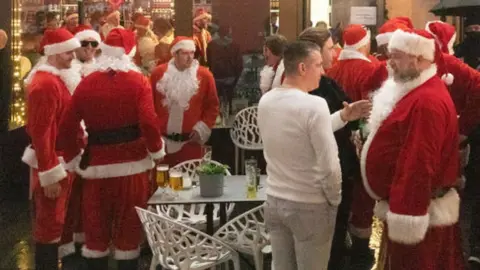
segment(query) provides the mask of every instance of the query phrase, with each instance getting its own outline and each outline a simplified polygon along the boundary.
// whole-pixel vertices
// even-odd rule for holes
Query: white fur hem
[[[127,176],[133,175],[145,172],[153,168],[154,164],[150,156],[149,156],[141,160],[129,162],[120,163],[103,165],[94,165],[90,166],[85,170],[77,169],[77,173],[81,175],[83,178],[88,179],[109,178]]]
[[[418,56],[423,56],[426,60],[434,61],[435,45],[435,39],[429,39],[414,33],[408,33],[401,30],[396,30],[392,36],[388,46],[389,51],[396,49],[404,52],[411,55]]]
[[[30,145],[26,147],[22,157],[22,161],[31,167],[31,168],[38,169],[38,161],[35,150]],[[63,158],[64,157],[58,157],[59,163],[60,163],[64,166],[65,166],[65,162]]]
[[[355,236],[362,239],[369,239],[372,233],[372,229],[371,227],[367,228],[359,228],[355,227],[351,224],[350,223],[348,229],[349,233],[350,233]]]
[[[58,182],[67,177],[67,173],[63,167],[62,164],[58,164],[58,165],[54,167],[49,170],[45,171],[39,173],[39,180],[42,187],[44,187]]]
[[[388,235],[391,240],[395,242],[404,244],[408,245],[412,245],[417,244],[423,240],[429,227],[429,223],[430,217],[428,213],[422,216],[414,216],[397,214],[390,211],[388,211],[386,216],[386,220],[388,225]]]
[[[272,83],[275,76],[275,72],[271,66],[266,65],[262,70],[260,73],[260,88],[262,92],[262,94],[264,94],[270,90],[271,90]]]
[[[90,29],[88,29],[77,33],[75,36],[79,41],[83,41],[89,39],[93,39],[98,42],[101,43],[101,38],[99,34],[95,31]]]
[[[92,66],[90,70],[90,74],[97,71],[104,72],[111,70],[119,72],[127,72],[132,71],[136,72],[141,73],[141,70],[133,63],[131,58],[124,54],[122,56],[118,57],[107,55],[102,54]]]
[[[196,47],[194,41],[190,39],[185,39],[187,40],[183,40],[177,43],[171,48],[170,52],[172,55],[176,52],[181,49],[189,51],[195,51],[196,49]]]
[[[81,150],[81,152],[70,161],[69,162],[64,164],[64,168],[69,171],[73,173],[79,164],[81,160],[83,152],[85,151]]]
[[[48,56],[55,55],[75,50],[76,49],[81,47],[79,40],[75,38],[71,38],[71,39],[58,43],[44,46],[44,55]]]
[[[162,143],[162,147],[159,151],[155,152],[149,152],[149,156],[150,155],[152,159],[157,160],[161,159],[166,155],[165,146],[165,142],[161,137]]]
[[[348,60],[355,59],[367,61],[367,62],[371,62],[371,60],[366,57],[361,53],[355,50],[343,49],[340,54],[338,58],[338,60]]]
[[[450,226],[457,223],[459,219],[460,203],[460,197],[455,189],[451,189],[442,197],[432,200],[429,207],[430,221],[430,226],[436,227],[441,226]]]
[[[384,200],[380,200],[379,202],[378,200],[374,208],[374,216],[375,216],[382,221],[385,221],[386,219],[387,214],[389,210],[389,206],[388,201]]]
[[[376,36],[377,46],[387,45],[389,42],[393,34],[393,32],[386,32],[388,33],[379,34]]]
[[[74,243],[85,243],[85,233],[81,232],[83,233],[74,233],[73,235],[73,239]]]
[[[344,51],[345,49],[350,50],[356,50],[364,46],[365,46],[371,42],[371,34],[370,30],[367,30],[367,34],[358,42],[354,44],[350,45],[345,45],[344,47]]]
[[[74,242],[69,242],[71,243],[64,244],[60,246],[59,245],[58,252],[59,252],[58,254],[59,258],[62,258],[71,255],[75,253],[75,247]]]
[[[85,246],[83,246],[82,251],[82,253],[83,257],[87,258],[91,258],[94,259],[106,257],[110,254],[110,250],[108,249],[104,251],[98,251],[89,249]]]
[[[197,131],[199,133],[202,143],[206,143],[208,140],[211,134],[211,129],[202,121],[198,121],[193,128],[193,130]]]
[[[136,248],[138,249],[125,251],[123,250],[115,249],[114,254],[115,261],[116,260],[130,260],[137,259],[140,255],[140,248]]]
[[[104,55],[118,58],[124,56],[122,55],[126,55],[126,52],[124,48],[122,47],[116,47],[108,45],[104,43],[101,43],[100,46],[101,52],[102,50],[102,55]]]

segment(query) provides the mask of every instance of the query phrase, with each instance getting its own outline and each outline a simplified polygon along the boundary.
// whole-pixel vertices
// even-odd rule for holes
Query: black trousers
[[[467,206],[471,207],[469,240],[470,250],[470,256],[474,256],[480,258],[480,187],[480,125],[472,133],[469,137],[471,150],[470,155],[469,163],[466,169],[466,177],[467,179],[464,197]]]

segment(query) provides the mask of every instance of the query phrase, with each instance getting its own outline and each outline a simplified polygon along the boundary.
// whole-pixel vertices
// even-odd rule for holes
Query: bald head
[[[5,48],[6,44],[7,44],[8,38],[7,33],[2,29],[0,29],[0,50]]]

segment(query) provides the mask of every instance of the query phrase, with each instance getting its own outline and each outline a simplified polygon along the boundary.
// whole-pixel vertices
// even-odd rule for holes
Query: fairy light
[[[22,31],[21,26],[21,17],[22,7],[20,1],[16,0],[12,0],[12,12],[11,27],[12,31],[11,40],[11,59],[13,64],[12,91],[12,96],[10,110],[10,130],[24,126],[26,122],[26,108],[25,96],[21,80],[20,64],[22,43],[21,38]]]

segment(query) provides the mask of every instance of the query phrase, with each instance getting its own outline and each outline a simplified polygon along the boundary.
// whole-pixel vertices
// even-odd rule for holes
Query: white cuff
[[[152,159],[156,160],[161,159],[166,155],[165,148],[165,142],[162,137],[161,139],[162,143],[162,147],[159,151],[155,152],[150,152],[149,150],[149,155],[150,155]]]
[[[81,160],[83,152],[84,152],[83,149],[82,149],[79,154],[72,159],[72,160],[65,164],[64,163],[64,168],[70,172],[74,172],[79,164]]]
[[[62,164],[58,164],[58,165],[54,167],[49,170],[45,171],[39,173],[39,180],[42,187],[44,187],[58,182],[67,177],[67,173],[63,167]]]
[[[140,248],[138,248],[134,250],[122,251],[124,250],[115,249],[114,254],[114,258],[117,260],[130,260],[137,259],[140,255]]]
[[[208,140],[211,134],[211,129],[202,121],[198,121],[193,128],[193,130],[197,131],[199,133],[202,143],[206,143]]]
[[[341,110],[340,110],[332,114],[331,115],[331,119],[333,132],[335,132],[339,130],[345,126],[348,122],[344,122],[341,118],[340,114],[341,112]]]
[[[388,210],[386,217],[387,222],[388,226],[388,235],[391,240],[398,243],[409,245],[413,245],[417,244],[423,240],[427,232],[429,226],[430,216],[428,213],[423,216],[415,216],[396,214]]]

